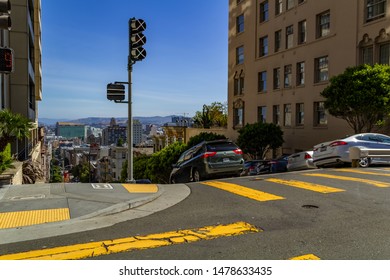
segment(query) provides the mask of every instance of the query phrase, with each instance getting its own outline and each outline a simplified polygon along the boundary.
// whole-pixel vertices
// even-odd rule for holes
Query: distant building
[[[123,139],[123,143],[127,142],[127,126],[121,126],[116,124],[115,118],[112,118],[109,126],[103,129],[102,134],[102,144],[104,145],[108,145],[117,144],[119,139]],[[133,145],[137,145],[141,143],[142,141],[142,132],[143,134],[142,124],[137,120],[133,120]]]
[[[127,162],[127,154],[128,150],[127,147],[112,147],[110,151],[111,165],[110,169],[112,178],[115,181],[120,181],[121,173],[124,163]]]
[[[142,141],[142,136],[143,132],[142,125],[139,120],[133,120],[133,145],[137,145],[141,143]]]
[[[110,145],[114,144],[116,145],[119,139],[122,139],[124,143],[127,141],[127,127],[123,126],[120,126],[116,124],[115,118],[112,118],[109,126],[103,129],[102,134],[102,144],[105,145]]]
[[[86,129],[85,125],[81,124],[72,123],[66,122],[57,122],[56,127],[56,136],[61,136],[68,139],[75,138],[79,138],[83,140],[86,139]]]

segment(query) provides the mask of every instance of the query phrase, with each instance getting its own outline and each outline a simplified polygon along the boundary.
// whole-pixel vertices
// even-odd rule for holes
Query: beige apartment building
[[[324,108],[323,99],[320,94],[329,83],[330,77],[340,74],[348,67],[365,63],[372,64],[390,64],[390,0],[328,0],[324,1],[312,0],[229,0],[229,47],[228,70],[228,103],[229,111],[228,128],[233,140],[237,137],[239,129],[248,123],[253,123],[261,121],[280,125],[284,133],[283,153],[289,153],[309,149],[321,142],[336,139],[353,133],[345,121],[330,116]]]

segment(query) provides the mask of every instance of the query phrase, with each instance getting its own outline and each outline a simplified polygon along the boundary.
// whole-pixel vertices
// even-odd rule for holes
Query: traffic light
[[[6,73],[6,74],[10,73],[14,71],[13,54],[13,50],[10,48],[0,48],[0,73]]]
[[[146,56],[146,51],[143,47],[143,46],[146,42],[146,38],[144,34],[142,33],[146,28],[146,24],[144,20],[133,18],[129,20],[129,34],[130,54],[130,58],[129,58],[131,63],[135,63],[137,61],[143,60]]]
[[[125,98],[125,86],[122,84],[115,84],[109,83],[107,86],[107,98],[108,100],[119,101],[123,101]]]
[[[0,0],[0,29],[6,29],[10,30],[11,28],[11,19],[10,15],[11,11],[11,5],[10,0]]]

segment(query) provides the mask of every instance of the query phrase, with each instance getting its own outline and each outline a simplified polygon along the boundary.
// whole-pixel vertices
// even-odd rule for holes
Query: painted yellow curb
[[[112,240],[108,240],[60,247],[5,255],[0,256],[0,260],[20,260],[24,259],[49,260],[57,260],[80,259],[89,258],[97,256],[135,250],[140,250],[185,243],[189,243],[198,241],[215,239],[221,237],[232,236],[250,233],[261,232],[262,230],[254,226],[244,222],[238,222],[233,224],[210,226],[194,229],[173,231],[164,233],[130,237]]]

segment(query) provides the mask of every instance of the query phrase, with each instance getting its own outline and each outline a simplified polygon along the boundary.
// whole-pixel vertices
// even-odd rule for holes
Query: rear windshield
[[[212,144],[208,144],[206,147],[207,151],[216,151],[214,152],[223,151],[229,151],[236,150],[238,147],[233,143],[214,143]]]

